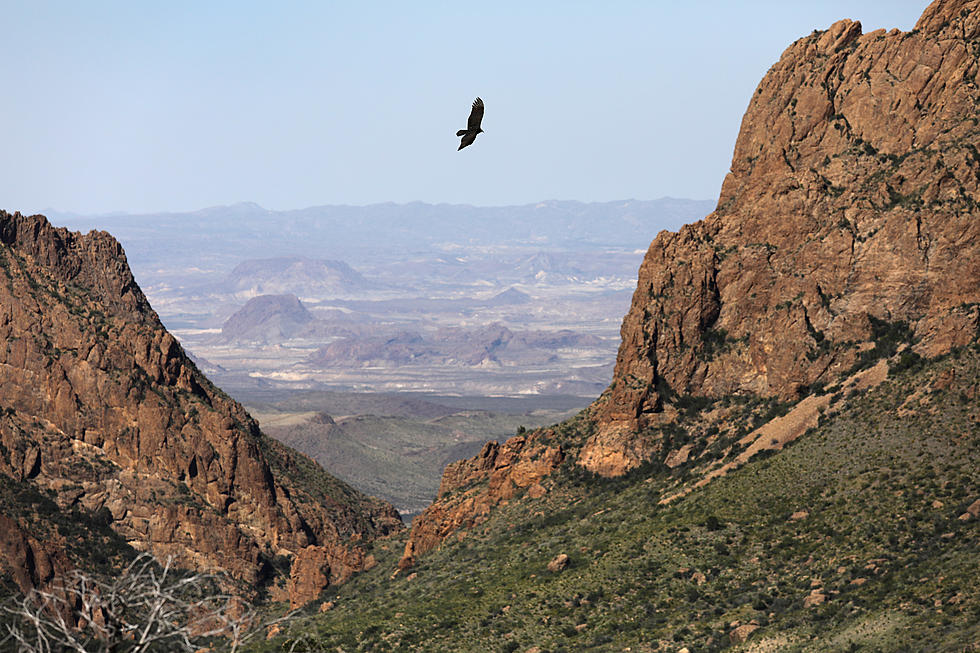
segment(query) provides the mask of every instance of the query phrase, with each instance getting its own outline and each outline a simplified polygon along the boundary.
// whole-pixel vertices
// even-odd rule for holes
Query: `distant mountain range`
[[[663,198],[655,200],[631,200],[595,203],[552,201],[517,206],[483,207],[415,202],[404,204],[387,203],[363,206],[323,206],[276,212],[248,202],[184,213],[80,215],[53,211],[47,214],[57,222],[79,230],[95,229],[108,230],[123,243],[134,267],[183,261],[193,264],[232,268],[244,259],[295,256],[355,261],[354,257],[391,258],[440,247],[452,252],[453,247],[505,245],[542,248],[614,247],[647,249],[652,234],[700,219],[714,208],[714,201]]]

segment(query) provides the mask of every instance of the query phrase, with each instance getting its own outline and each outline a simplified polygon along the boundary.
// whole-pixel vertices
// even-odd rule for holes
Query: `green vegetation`
[[[524,429],[551,424],[569,413],[565,410],[527,411],[526,406],[518,403],[496,406],[510,412],[482,410],[465,410],[435,403],[435,399],[424,400],[407,396],[365,395],[360,399],[336,393],[312,393],[306,397],[293,397],[274,404],[262,403],[249,408],[261,423],[264,432],[312,457],[331,473],[362,491],[390,502],[407,514],[418,513],[436,497],[443,469],[451,462],[476,455],[488,440],[505,440]],[[318,412],[327,409],[338,418],[335,423]],[[341,412],[345,410],[374,411],[370,414]],[[375,397],[373,404],[362,399]]]
[[[861,352],[857,360],[848,375],[870,367],[883,358],[890,358],[896,354],[902,344],[914,344],[912,332],[907,322],[900,321],[890,322],[869,315],[872,331],[872,338],[875,344],[873,348]]]
[[[697,354],[701,360],[710,361],[718,356],[731,350],[732,346],[741,344],[747,341],[747,335],[740,339],[732,338],[725,329],[706,328],[701,334],[703,349]]]
[[[980,353],[975,345],[946,358],[898,367],[880,387],[848,397],[843,407],[782,452],[753,458],[749,464],[665,506],[658,502],[680,484],[698,479],[690,470],[648,465],[619,479],[603,479],[566,463],[543,498],[514,501],[492,513],[490,520],[420,559],[415,568],[390,579],[404,540],[381,541],[373,548],[380,565],[336,589],[333,609],[316,615],[316,604],[281,637],[254,646],[253,651],[308,650],[384,651],[388,650],[523,651],[535,646],[547,651],[674,650],[712,651],[730,648],[734,624],[758,626],[748,642],[772,644],[774,650],[957,650],[980,640],[980,560],[976,555],[980,521],[958,519],[980,494],[980,421],[976,412],[976,383],[980,375]],[[878,339],[883,350],[907,337],[907,329],[881,323]],[[561,552],[570,556],[571,564],[562,572],[549,572],[546,564]],[[914,412],[901,409],[916,390],[921,398]],[[584,421],[576,419],[559,436],[573,437]],[[774,415],[786,407],[770,406]]]

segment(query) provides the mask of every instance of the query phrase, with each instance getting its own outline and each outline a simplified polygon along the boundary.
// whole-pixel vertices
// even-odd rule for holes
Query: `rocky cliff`
[[[861,24],[846,19],[791,44],[759,84],[746,112],[716,210],[700,222],[657,236],[646,254],[626,318],[612,384],[590,409],[583,441],[575,443],[575,462],[593,472],[615,477],[651,459],[671,466],[691,453],[649,433],[681,419],[677,406],[694,398],[749,396],[794,404],[820,387],[836,384],[907,345],[925,357],[939,354],[977,339],[980,304],[980,92],[976,80],[980,58],[980,0],[937,0],[925,11],[914,30],[862,33]],[[406,559],[434,546],[456,526],[478,520],[467,508],[496,503],[474,478],[455,486],[415,522]],[[807,405],[796,415],[803,431],[820,407]],[[453,483],[454,467],[443,482]],[[468,467],[488,467],[476,459]]]
[[[62,509],[79,509],[98,515],[135,548],[174,558],[181,566],[226,573],[242,582],[245,592],[266,588],[275,596],[299,603],[314,597],[326,583],[341,581],[371,561],[360,544],[402,526],[392,506],[365,496],[326,474],[311,460],[262,435],[253,419],[200,373],[159,320],[133,278],[120,244],[105,232],[79,234],[53,228],[44,217],[0,212],[0,437],[5,455],[0,458],[0,471],[16,481],[27,481],[55,497]],[[290,561],[316,560],[322,580],[311,585],[306,579],[287,575]]]
[[[873,341],[875,321],[908,325],[920,352],[931,356],[967,342],[976,335],[980,272],[980,128],[977,121],[980,2],[961,0],[940,0],[930,5],[912,32],[862,32],[860,23],[844,20],[791,45],[757,87],[745,116],[716,211],[702,221],[656,238],[644,259],[630,310],[625,319],[613,384],[594,409],[599,430],[583,453],[583,464],[599,472],[617,474],[637,464],[649,451],[621,458],[618,454],[634,432],[655,420],[672,394],[718,396],[740,392],[791,399],[804,395],[813,384],[835,382]]]

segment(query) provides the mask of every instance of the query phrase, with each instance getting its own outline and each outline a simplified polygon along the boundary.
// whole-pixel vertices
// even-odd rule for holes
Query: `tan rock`
[[[827,596],[823,593],[821,589],[814,588],[807,597],[804,598],[803,603],[803,607],[807,608],[811,608],[821,604],[827,600]]]
[[[732,644],[737,644],[744,643],[752,633],[759,629],[759,625],[750,623],[739,626],[729,633],[729,638]]]
[[[960,515],[958,519],[964,521],[968,520],[972,518],[976,518],[980,517],[980,499],[977,499],[968,507],[964,513]]]
[[[694,445],[689,443],[670,453],[665,460],[665,464],[672,469],[677,467],[687,462]]]
[[[528,488],[527,494],[528,498],[537,499],[541,498],[548,493],[540,483],[535,483]]]
[[[292,564],[288,589],[291,607],[295,609],[317,598],[325,587],[329,585],[331,574],[331,569],[326,550],[322,547],[314,546],[308,546],[300,551],[295,557]]]
[[[570,563],[570,559],[567,554],[561,553],[556,556],[547,566],[548,571],[555,573],[562,571],[568,567]]]
[[[281,624],[277,623],[268,626],[266,633],[266,640],[270,640],[276,637],[281,634],[282,630]]]

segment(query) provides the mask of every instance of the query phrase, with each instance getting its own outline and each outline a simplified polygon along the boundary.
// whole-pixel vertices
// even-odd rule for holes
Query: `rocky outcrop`
[[[568,555],[564,553],[559,554],[548,563],[547,568],[548,572],[556,573],[560,572],[569,567],[570,559]]]
[[[503,444],[488,442],[476,457],[450,464],[445,470],[436,501],[415,520],[410,537],[399,565],[402,569],[411,567],[417,557],[435,548],[450,534],[461,529],[472,527],[484,521],[494,506],[522,492],[544,493],[539,482],[560,465],[565,455],[562,449],[551,441],[554,435],[554,431],[542,430],[515,436]]]
[[[642,264],[631,306],[621,328],[622,340],[611,386],[590,408],[591,433],[572,448],[576,463],[598,474],[616,477],[654,458],[672,467],[688,463],[691,449],[665,449],[665,438],[649,436],[682,418],[676,406],[681,399],[739,394],[790,401],[802,400],[814,387],[830,386],[906,346],[927,357],[976,340],[980,331],[980,125],[976,111],[980,98],[976,77],[980,64],[980,0],[936,0],[911,32],[880,30],[863,35],[860,23],[844,20],[791,44],[757,87],[745,115],[716,210],[702,221],[656,236]],[[472,484],[437,502],[414,521],[409,553],[417,553],[474,521],[488,508],[487,492]],[[479,458],[448,468],[444,479],[457,479],[460,469],[480,468]],[[812,422],[809,411],[791,430],[794,438]]]
[[[913,32],[862,32],[860,24],[845,20],[793,43],[760,83],[746,113],[716,211],[702,221],[656,238],[643,261],[630,311],[625,319],[613,383],[593,409],[599,429],[582,454],[586,465],[603,473],[622,473],[653,453],[647,449],[632,450],[635,432],[654,422],[672,396],[747,393],[793,400],[818,383],[832,383],[853,366],[881,323],[907,325],[918,352],[933,356],[976,337],[980,296],[980,131],[976,116],[980,2],[939,0],[928,8]],[[600,461],[611,457],[623,459],[604,467]]]
[[[27,593],[35,589],[49,589],[53,581],[67,572],[72,568],[62,545],[41,542],[24,531],[18,522],[4,515],[0,515],[0,558],[5,564],[13,580],[22,593]]]
[[[401,527],[392,506],[364,496],[324,473],[314,462],[262,435],[252,417],[201,374],[161,323],[133,278],[120,244],[101,231],[83,235],[53,228],[44,217],[0,214],[0,439],[9,455],[0,460],[0,472],[53,492],[62,508],[76,507],[102,514],[134,548],[174,558],[179,564],[201,570],[226,572],[250,588],[287,582],[277,560],[287,560],[310,547],[321,547],[335,570],[355,568],[359,543]],[[349,572],[330,574],[330,582]]]

